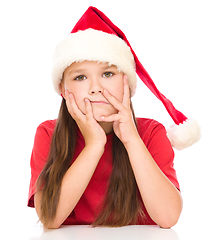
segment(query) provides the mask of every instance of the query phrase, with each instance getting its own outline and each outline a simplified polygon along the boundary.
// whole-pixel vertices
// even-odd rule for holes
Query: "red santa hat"
[[[61,94],[59,86],[63,75],[64,70],[74,62],[81,62],[86,60],[91,61],[96,61],[106,63],[117,66],[118,70],[127,75],[132,97],[135,93],[137,80],[136,73],[139,77],[155,96],[160,100],[175,123],[175,125],[171,126],[167,131],[167,135],[171,142],[173,147],[180,150],[192,145],[199,140],[201,135],[200,131],[200,127],[195,119],[189,119],[174,107],[171,101],[168,99],[159,91],[151,78],[140,62],[123,32],[116,26],[112,23],[110,19],[97,9],[93,7],[89,7],[88,9],[77,23],[69,35],[58,44],[55,51],[52,73],[52,78],[55,90],[59,94]]]

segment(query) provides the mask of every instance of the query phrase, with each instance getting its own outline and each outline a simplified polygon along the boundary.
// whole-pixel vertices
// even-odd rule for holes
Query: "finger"
[[[70,98],[71,98],[70,94],[68,90],[65,90],[65,97],[67,108],[70,114],[71,114],[72,110],[70,102]]]
[[[89,99],[86,98],[85,101],[86,114],[86,118],[93,118],[93,115],[92,106],[89,100]]]
[[[123,104],[126,108],[130,108],[130,90],[129,88],[127,76],[125,74],[124,79],[124,89],[123,100]]]
[[[68,93],[70,92],[67,90],[66,91],[66,102],[68,110],[71,115],[74,119],[80,119],[84,116],[83,114],[78,107],[75,101],[74,97],[72,93]]]
[[[111,103],[109,104],[112,104],[114,108],[115,108],[119,111],[123,110],[124,107],[122,103],[106,90],[104,90],[103,93],[104,97]]]
[[[109,116],[101,116],[101,120],[107,122],[109,122],[120,121],[121,117],[121,115],[117,114],[113,114]]]

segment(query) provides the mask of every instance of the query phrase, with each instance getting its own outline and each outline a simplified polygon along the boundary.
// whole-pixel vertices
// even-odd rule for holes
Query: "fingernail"
[[[103,116],[101,116],[101,120],[104,120],[106,118]]]
[[[104,93],[108,94],[109,92],[106,90],[104,90]]]

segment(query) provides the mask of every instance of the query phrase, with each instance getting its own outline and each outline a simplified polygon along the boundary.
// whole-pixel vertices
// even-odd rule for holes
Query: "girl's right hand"
[[[85,115],[81,112],[76,103],[73,94],[66,90],[65,93],[65,98],[67,107],[69,112],[72,117],[76,122],[85,140],[85,146],[101,146],[104,148],[105,145],[107,140],[106,134],[102,128],[93,117],[92,107],[90,101],[87,99],[85,99],[86,114]]]

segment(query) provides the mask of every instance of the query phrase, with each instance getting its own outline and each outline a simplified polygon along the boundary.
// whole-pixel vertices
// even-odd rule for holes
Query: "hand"
[[[101,120],[107,122],[113,122],[113,127],[114,131],[118,138],[122,141],[124,145],[129,143],[135,137],[139,137],[138,132],[133,119],[132,112],[130,106],[130,94],[127,77],[125,75],[124,77],[124,90],[123,101],[122,103],[119,101],[112,95],[106,90],[105,89],[103,94],[106,99],[112,104],[114,108],[118,110],[118,112],[119,113],[108,116],[101,116]]]
[[[85,146],[94,145],[100,145],[104,147],[106,143],[107,139],[106,135],[104,131],[94,118],[93,116],[92,107],[90,101],[87,99],[85,99],[86,114],[85,115],[81,112],[76,103],[73,94],[66,90],[65,95],[67,108],[72,117],[76,122],[85,140]]]

